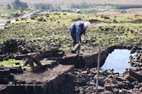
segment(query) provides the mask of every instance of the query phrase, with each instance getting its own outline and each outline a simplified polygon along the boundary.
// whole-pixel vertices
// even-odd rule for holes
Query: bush
[[[26,20],[28,18],[21,18],[21,20]]]
[[[67,15],[67,13],[63,13],[63,15]]]
[[[40,17],[39,19],[38,17],[38,21],[46,22],[46,21],[43,17]]]
[[[19,19],[16,19],[16,21],[19,21]]]
[[[62,15],[59,13],[52,13],[55,15]]]
[[[30,17],[31,20],[35,20],[37,18],[34,17]]]
[[[50,4],[46,4],[40,3],[35,5],[36,9],[40,9],[47,10],[52,9],[54,7]]]
[[[83,19],[81,18],[76,18],[72,19],[72,21],[78,21]]]
[[[51,19],[50,17],[50,21],[53,21],[52,17]]]
[[[118,21],[114,19],[111,21],[114,23],[118,23]]]
[[[46,17],[49,17],[49,14],[45,14]]]
[[[7,23],[11,23],[11,21],[7,21]]]
[[[60,21],[57,21],[57,23],[60,23]]]
[[[26,2],[22,2],[19,0],[15,0],[12,4],[14,9],[19,9],[24,10],[28,8],[28,6]]]
[[[110,19],[110,17],[101,15],[101,18],[108,19]]]

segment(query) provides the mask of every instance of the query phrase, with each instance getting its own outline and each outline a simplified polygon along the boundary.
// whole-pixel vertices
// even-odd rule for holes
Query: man
[[[76,53],[79,54],[80,50],[81,38],[82,34],[84,34],[85,36],[87,28],[90,27],[91,23],[90,25],[90,22],[86,21],[78,21],[74,23],[73,23],[69,29],[71,34],[72,40],[73,38],[73,46],[72,53]]]

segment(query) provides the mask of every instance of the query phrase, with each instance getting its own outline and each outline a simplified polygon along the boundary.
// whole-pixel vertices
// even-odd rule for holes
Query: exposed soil
[[[133,23],[142,23],[142,19],[138,19],[133,21],[131,22]]]
[[[29,93],[32,94],[65,94],[95,94],[96,90],[96,76],[97,72],[95,67],[97,66],[97,62],[98,52],[93,50],[89,52],[79,56],[73,55],[67,55],[63,52],[57,49],[57,50],[53,49],[40,51],[42,52],[38,56],[39,50],[35,50],[39,47],[35,47],[31,46],[28,48],[29,47],[24,45],[22,46],[29,50],[30,51],[25,54],[29,53],[32,57],[32,52],[35,52],[36,54],[34,58],[38,58],[42,63],[42,67],[35,67],[34,72],[30,72],[22,70],[22,67],[14,67],[8,68],[4,67],[0,67],[0,94],[20,94],[18,93],[25,94]],[[104,48],[106,47],[101,48],[101,54],[100,52],[101,60],[101,64],[102,66],[104,62],[109,53],[113,51],[113,50],[117,48],[122,49],[130,49],[132,53],[137,52],[136,56],[131,56],[130,58],[130,62],[133,68],[131,69],[126,70],[126,72],[122,74],[112,72],[114,71],[112,70],[105,70],[107,71],[100,70],[99,77],[99,90],[100,94],[125,94],[123,93],[130,94],[136,94],[134,93],[140,94],[141,91],[142,93],[142,67],[142,51],[142,47],[141,43],[130,43],[132,44],[127,44],[111,45],[110,47]],[[23,52],[19,52],[18,46],[19,48],[19,45],[26,44],[25,42],[17,42],[17,40],[10,40],[3,43],[5,44],[0,47],[5,50],[1,50],[1,55],[5,55],[6,54],[10,55],[12,53],[17,54],[18,51],[22,56]],[[23,86],[18,89],[18,86],[7,86],[7,84],[12,85],[14,85],[19,84],[17,85],[26,84],[33,85],[38,84],[44,86]],[[54,60],[54,62],[50,62],[47,60]],[[73,66],[71,65],[75,65],[75,70],[73,70]],[[70,72],[72,74],[67,74]],[[14,43],[15,45],[12,44]],[[18,57],[13,57],[16,58]]]
[[[136,94],[139,94],[141,92],[142,92],[141,89],[142,85],[141,87],[142,82],[137,79],[136,79],[132,76],[125,77],[125,74],[120,75],[119,73],[114,73],[113,70],[107,70],[105,71],[100,71],[99,80],[99,90],[97,90],[101,93],[99,94],[103,93],[104,94],[108,94],[109,91],[109,94],[119,94],[123,93],[130,94],[135,94],[134,92],[140,92],[138,93]],[[94,94],[95,91],[96,93],[95,85],[96,87],[96,75],[97,73],[96,68],[91,68],[93,69],[86,69],[78,70],[80,69],[75,70],[75,73],[74,74],[76,75],[75,82],[75,90],[76,94],[81,94],[79,93],[88,94]],[[142,75],[140,76],[141,78],[142,76]]]
[[[15,53],[24,54],[33,52],[37,51],[38,46],[36,45],[34,45],[29,42],[28,42],[25,40],[9,39],[11,40],[4,41],[3,44],[0,45],[0,54],[6,54]]]
[[[133,94],[141,94],[142,92],[142,67],[142,52],[141,50],[136,52],[138,53],[134,56],[131,56],[130,63],[131,64],[133,68],[127,69],[123,74],[115,73],[114,74],[113,70],[105,70],[107,71],[100,70],[99,75],[99,87],[98,92],[100,92],[100,94]],[[96,68],[90,68],[92,69],[86,68],[82,69],[75,69],[74,76],[75,74],[75,81],[74,79],[75,87],[75,93],[78,94],[82,93],[83,94],[95,94],[96,90],[95,85],[96,87],[96,76],[97,72]]]

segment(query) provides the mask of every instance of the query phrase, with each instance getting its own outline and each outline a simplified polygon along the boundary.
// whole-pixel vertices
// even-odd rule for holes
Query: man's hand
[[[83,37],[83,41],[81,42],[86,43],[87,39],[87,35],[84,35]]]
[[[84,35],[84,42],[88,41],[87,40],[87,35]]]

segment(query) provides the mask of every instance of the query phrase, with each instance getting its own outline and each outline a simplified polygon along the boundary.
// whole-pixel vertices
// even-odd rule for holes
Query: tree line
[[[142,5],[127,5],[119,4],[121,5],[117,4],[99,4],[91,3],[84,2],[80,3],[73,3],[69,5],[66,5],[66,8],[71,10],[74,9],[79,9],[92,8],[96,8],[98,6],[111,6],[116,8],[117,9],[121,9],[136,8],[142,8]],[[34,7],[39,10],[62,10],[62,6],[61,5],[51,4],[37,3],[39,4],[35,4]],[[21,10],[25,10],[29,8],[28,4],[25,2],[23,2],[19,0],[14,0],[12,3],[7,5],[8,10],[9,9],[13,9],[11,8]]]
[[[23,2],[19,0],[14,0],[11,4],[7,4],[7,8],[10,9],[14,8],[13,9],[23,10],[28,9],[28,4],[25,2]]]
[[[14,0],[11,4],[7,4],[6,8],[9,9],[14,9],[21,10],[25,10],[29,8],[28,4],[25,2],[23,2],[19,0]],[[62,8],[58,5],[49,4],[39,3],[40,4],[36,4],[33,6],[37,9],[42,10],[58,10]]]

